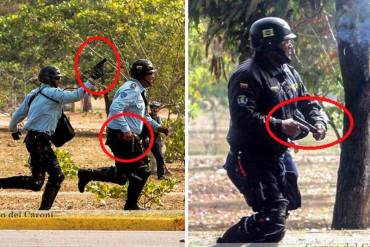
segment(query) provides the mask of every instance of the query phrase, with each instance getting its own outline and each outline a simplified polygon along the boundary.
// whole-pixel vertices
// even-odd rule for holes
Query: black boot
[[[124,210],[144,210],[144,208],[143,208],[138,205],[138,201],[144,186],[148,178],[148,176],[142,177],[131,175],[128,187],[127,196],[127,200],[124,207]]]
[[[95,181],[108,182],[115,183],[120,185],[124,185],[127,181],[127,178],[123,175],[121,175],[118,179],[116,173],[116,169],[113,165],[112,167],[106,167],[95,169],[79,169],[78,172],[78,176],[79,180],[78,183],[78,187],[80,192],[83,193],[85,189],[85,186],[91,181]]]
[[[245,227],[245,223],[247,219],[247,217],[243,217],[238,223],[232,226],[224,233],[222,237],[218,238],[217,243],[248,243],[252,242],[252,238],[246,231]]]
[[[132,203],[126,202],[125,207],[124,205],[124,210],[145,210],[145,208],[144,208],[140,206],[139,206],[137,202],[136,203]]]
[[[78,172],[78,188],[80,193],[83,193],[87,184],[92,180],[92,170],[90,169],[79,169]]]
[[[1,178],[0,181],[0,188],[9,189],[25,189],[34,191],[38,191],[41,189],[44,182],[44,177],[42,176],[36,179],[35,177],[29,176],[16,176],[12,177],[6,178]]]
[[[51,208],[56,197],[60,188],[60,186],[50,185],[48,182],[45,187],[45,190],[42,196],[42,199],[41,204],[39,210],[48,210]]]

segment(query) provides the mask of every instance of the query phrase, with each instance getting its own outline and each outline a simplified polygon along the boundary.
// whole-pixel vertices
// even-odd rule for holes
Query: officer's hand
[[[134,136],[131,131],[127,131],[129,132],[124,132],[123,135],[122,139],[125,141],[131,141],[134,137]]]
[[[94,66],[92,70],[91,69],[90,77],[95,80],[101,78],[104,74],[104,63],[108,60],[105,58],[102,60]]]
[[[11,134],[14,141],[15,140],[19,140],[20,138],[21,133],[18,129],[17,132]]]
[[[317,128],[317,132],[312,134],[314,135],[313,136],[317,141],[322,140],[325,138],[326,134],[326,130],[325,126],[321,123],[316,123],[315,126]]]
[[[158,132],[165,134],[167,137],[169,133],[169,132],[168,128],[163,127],[159,127],[158,130]]]
[[[297,136],[301,133],[301,130],[309,131],[309,129],[305,126],[290,118],[291,119],[282,120],[282,132],[289,137],[293,138]]]

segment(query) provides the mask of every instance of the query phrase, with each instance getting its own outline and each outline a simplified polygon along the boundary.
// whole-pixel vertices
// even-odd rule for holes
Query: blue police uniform
[[[24,131],[35,131],[45,133],[49,135],[53,134],[56,128],[58,121],[61,116],[62,112],[63,103],[69,103],[81,100],[85,92],[84,93],[83,87],[73,91],[66,91],[59,88],[51,87],[50,85],[42,83],[40,87],[31,91],[25,98],[19,107],[14,113],[10,122],[9,128],[12,133],[17,132],[17,125],[28,116],[27,121],[24,127]],[[60,103],[57,103],[39,94],[36,96],[29,107],[30,99],[42,89],[42,93]],[[90,89],[93,87],[92,83],[88,81],[84,85]]]
[[[24,129],[27,133],[24,141],[27,149],[30,154],[30,164],[32,176],[18,176],[0,179],[0,188],[8,188],[27,189],[35,191],[40,191],[44,183],[46,171],[49,174],[48,181],[43,194],[41,204],[39,210],[46,210],[50,209],[64,179],[64,175],[60,167],[56,156],[52,149],[49,137],[54,133],[59,119],[62,113],[63,103],[74,102],[79,100],[83,97],[84,93],[83,87],[73,91],[65,91],[59,88],[52,87],[47,84],[41,84],[40,88],[32,90],[25,98],[19,107],[14,113],[10,122],[9,127],[10,131],[14,133],[18,131],[17,124],[28,117]],[[84,84],[88,88],[93,88],[93,84],[89,81]],[[42,94],[38,93],[42,89]],[[46,98],[51,97],[53,100]]]
[[[79,169],[79,191],[83,192],[86,184],[90,181],[99,181],[115,183],[122,185],[129,181],[126,203],[124,209],[129,210],[140,209],[137,204],[142,190],[150,174],[150,170],[148,158],[146,157],[138,161],[130,163],[124,163],[116,161],[114,166],[95,169]],[[122,159],[130,159],[135,158],[144,153],[144,149],[140,136],[143,131],[143,122],[137,118],[123,116],[115,119],[109,122],[107,130],[107,139],[106,143],[112,151],[115,157]],[[113,116],[122,112],[126,112],[135,113],[146,118],[153,127],[155,132],[160,125],[153,120],[148,114],[146,110],[146,106],[145,89],[137,79],[131,79],[123,84],[116,92],[110,107],[109,117]],[[131,131],[134,135],[133,140],[127,141],[123,139],[124,132]]]
[[[143,94],[145,89],[138,80],[132,78],[132,80],[125,82],[116,92],[109,110],[109,117],[117,114],[123,112],[128,112],[135,113],[146,118],[147,121],[152,125],[154,130],[155,130],[160,126],[157,122],[153,120],[147,112]],[[122,116],[124,117],[117,118],[111,121],[107,126],[111,129],[120,130],[123,132],[127,132],[131,130],[134,134],[140,135],[143,129],[143,122],[137,118]]]

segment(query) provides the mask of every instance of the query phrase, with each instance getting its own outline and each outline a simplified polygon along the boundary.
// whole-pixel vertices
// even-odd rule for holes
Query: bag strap
[[[35,98],[41,91],[42,90],[40,86],[38,92],[31,96],[31,97],[28,103],[28,106],[29,108]]]
[[[31,104],[37,95],[40,94],[50,100],[56,103],[60,104],[60,102],[48,96],[43,93],[42,94],[42,90],[46,87],[42,88],[40,87],[38,92],[31,96],[29,103],[28,101],[28,106],[29,108]],[[63,109],[62,107],[62,111],[63,113]]]
[[[51,100],[56,103],[60,104],[60,102],[42,93],[42,89],[40,92],[41,96],[42,95],[50,100]]]

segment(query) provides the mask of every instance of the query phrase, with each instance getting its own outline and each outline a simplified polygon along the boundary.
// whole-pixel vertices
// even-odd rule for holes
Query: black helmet
[[[268,17],[257,20],[253,23],[250,29],[250,40],[252,48],[256,51],[268,51],[275,50],[282,41],[286,40],[295,39],[296,35],[292,32],[290,27],[288,23],[284,20],[280,18],[274,17]]]
[[[161,107],[161,103],[156,101],[151,101],[149,105],[151,108],[157,108]]]
[[[60,79],[61,75],[60,71],[57,67],[51,66],[46,66],[40,70],[38,77],[39,81],[43,83],[52,85],[54,79]]]
[[[139,59],[132,64],[130,68],[130,73],[131,77],[138,79],[142,78],[143,77],[148,74],[150,74],[156,72],[156,68],[155,70],[154,67],[151,61],[146,59]]]

